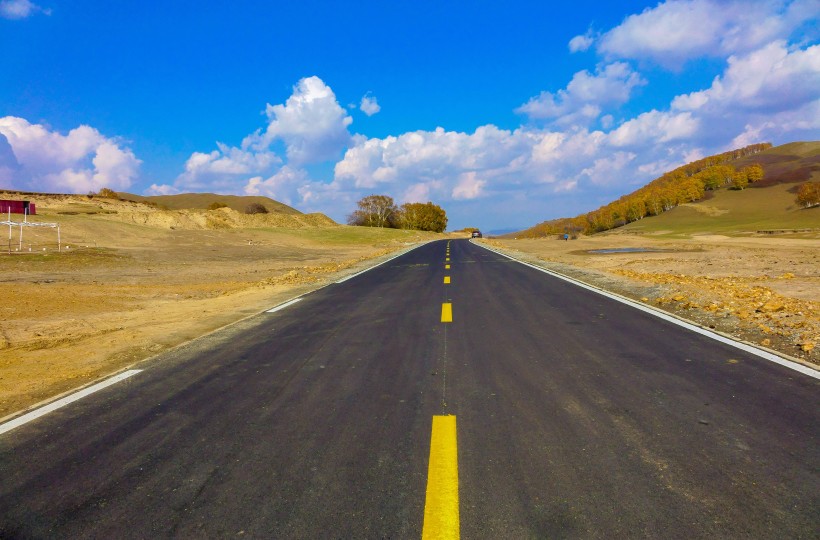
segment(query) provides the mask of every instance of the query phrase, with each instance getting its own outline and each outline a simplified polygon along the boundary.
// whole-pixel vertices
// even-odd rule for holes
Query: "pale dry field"
[[[702,325],[815,366],[820,365],[820,244],[820,236],[809,234],[802,237],[774,236],[733,237],[718,235],[694,235],[687,239],[669,239],[652,235],[623,234],[618,232],[566,241],[554,239],[488,240],[491,244],[546,267],[665,310]],[[615,248],[643,248],[660,251],[629,253],[596,254],[589,251]]]
[[[38,215],[31,220],[60,223],[64,250],[56,253],[56,230],[24,230],[24,253],[0,254],[0,418],[124,368],[231,323],[259,313],[283,301],[338,279],[410,245],[437,237],[433,234],[336,226],[324,216],[248,216],[225,209],[214,211],[160,211],[125,202],[41,197],[37,201]],[[13,230],[12,250],[19,248],[18,231]]]

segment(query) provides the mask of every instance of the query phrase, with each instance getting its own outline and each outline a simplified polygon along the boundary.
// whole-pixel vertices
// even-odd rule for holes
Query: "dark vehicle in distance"
[[[471,237],[474,238],[482,238],[482,233],[479,231],[473,231]]]

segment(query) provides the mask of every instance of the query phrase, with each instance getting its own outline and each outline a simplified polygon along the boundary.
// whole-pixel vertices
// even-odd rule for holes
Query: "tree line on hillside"
[[[542,237],[555,234],[590,234],[609,230],[651,216],[658,215],[681,204],[693,202],[703,199],[708,191],[724,188],[743,190],[751,183],[761,181],[764,175],[763,166],[756,164],[737,169],[728,162],[758,153],[772,147],[772,143],[760,143],[698,160],[670,171],[641,188],[593,211],[570,218],[562,218],[543,222],[516,235],[520,237]]]
[[[358,209],[348,216],[348,225],[392,228],[439,232],[443,232],[446,228],[448,220],[445,212],[441,207],[430,202],[424,203],[406,203],[398,207],[392,197],[384,195],[368,195],[357,202]]]

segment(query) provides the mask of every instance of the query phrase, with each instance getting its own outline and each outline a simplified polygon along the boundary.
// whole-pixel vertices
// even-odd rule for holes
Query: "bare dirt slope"
[[[23,251],[19,252],[18,228],[13,230],[10,255],[4,242],[0,256],[0,293],[3,299],[0,320],[0,418],[57,394],[76,387],[244,317],[251,315],[362,266],[363,262],[429,238],[432,234],[340,226],[323,215],[285,214],[247,215],[225,208],[214,211],[162,211],[140,203],[76,196],[28,196],[37,206],[38,215],[28,218],[34,221],[60,223],[63,251],[58,254],[55,229],[24,230]],[[19,198],[14,194],[0,193],[0,198]]]
[[[299,215],[303,213],[282,203],[263,196],[247,196],[225,195],[210,193],[188,193],[172,195],[143,196],[122,192],[117,194],[121,199],[138,202],[146,202],[165,209],[175,210],[192,209],[207,209],[215,202],[242,213],[249,204],[261,204],[270,212],[292,215]]]

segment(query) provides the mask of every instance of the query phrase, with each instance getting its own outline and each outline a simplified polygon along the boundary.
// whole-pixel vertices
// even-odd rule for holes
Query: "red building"
[[[0,215],[7,215],[9,211],[13,214],[21,214],[36,215],[36,209],[35,204],[27,201],[0,200]]]

